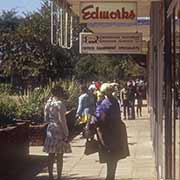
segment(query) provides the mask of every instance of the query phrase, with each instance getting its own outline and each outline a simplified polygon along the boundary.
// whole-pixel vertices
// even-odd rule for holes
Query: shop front
[[[175,0],[169,1],[170,0],[165,0],[160,2],[152,2],[151,7],[151,29],[149,57],[149,64],[148,68],[149,76],[149,108],[151,116],[152,137],[155,154],[156,164],[158,179],[173,180],[179,180],[180,178],[179,158],[180,152],[180,134],[179,136],[180,128],[180,83],[180,58],[179,54],[180,34],[180,20],[179,16],[180,12],[180,1]]]

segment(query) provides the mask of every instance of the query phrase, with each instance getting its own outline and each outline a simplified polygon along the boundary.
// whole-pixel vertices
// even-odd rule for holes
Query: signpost
[[[108,1],[94,1],[90,2],[86,1],[80,1],[80,22],[82,23],[101,22],[120,22],[125,23],[136,22],[137,20],[137,2],[128,2]]]
[[[142,54],[142,33],[100,33],[95,34],[91,33],[81,33],[80,36],[80,53],[83,54]]]

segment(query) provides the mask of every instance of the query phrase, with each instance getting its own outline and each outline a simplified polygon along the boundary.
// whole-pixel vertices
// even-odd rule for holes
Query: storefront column
[[[165,26],[164,33],[165,37],[164,38],[164,56],[165,82],[165,180],[172,180],[172,63],[171,58],[172,60],[171,45],[171,20],[170,16],[168,19],[167,15],[167,11],[171,1],[169,0],[164,0],[164,6],[165,14],[164,12],[165,23],[164,28]]]

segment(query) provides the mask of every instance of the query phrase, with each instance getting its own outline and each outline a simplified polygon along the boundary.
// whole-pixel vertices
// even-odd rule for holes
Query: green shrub
[[[5,94],[9,94],[13,91],[11,91],[12,89],[12,85],[10,84],[0,83],[0,93],[2,94],[7,93]]]
[[[51,93],[50,92],[51,88],[56,84],[57,84],[61,85],[64,89],[66,93],[66,97],[65,95],[64,100],[68,111],[69,110],[75,107],[76,107],[77,103],[78,93],[78,89],[76,85],[73,81],[60,81],[58,82],[54,82],[50,83],[45,87],[41,87],[27,92],[27,95],[19,95],[17,99],[18,103],[18,109],[17,118],[24,120],[28,120],[39,123],[43,122],[44,118],[43,116],[44,112],[44,106],[47,100]]]
[[[65,91],[67,96],[66,97],[64,100],[67,108],[67,110],[69,110],[76,107],[77,105],[78,98],[79,94],[79,90],[75,82],[74,81],[70,81],[66,80],[68,81],[60,81],[56,84],[60,84],[63,87]]]
[[[48,87],[44,88],[37,88],[31,91],[28,91],[27,95],[19,95],[18,98],[18,113],[17,117],[23,120],[30,120],[39,123],[39,122],[43,122],[43,117],[44,105],[50,93],[50,88]]]
[[[15,100],[6,94],[0,94],[0,125],[5,125],[11,123],[15,120],[17,113],[17,104]]]
[[[17,94],[18,90],[18,89],[11,84],[5,83],[0,83],[0,94],[4,94],[4,93],[9,95],[13,95]]]

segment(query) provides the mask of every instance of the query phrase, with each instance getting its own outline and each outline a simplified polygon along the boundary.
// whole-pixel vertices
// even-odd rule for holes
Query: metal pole
[[[172,106],[173,110],[173,117],[172,115],[173,119],[172,121],[173,123],[173,172],[172,170],[173,174],[173,179],[175,180],[176,178],[176,91],[177,93],[176,84],[176,44],[175,37],[176,39],[175,20],[175,8],[173,11],[173,54],[172,61],[173,67],[172,69],[173,73],[172,77],[173,75],[172,83],[173,83],[172,87],[173,85],[173,102]]]
[[[164,31],[165,35],[164,48],[164,53],[165,75],[165,180],[172,180],[172,66],[171,57],[172,59],[171,52],[171,18],[167,18],[167,12],[169,5],[171,1],[169,0],[164,0],[164,16],[165,14],[164,21]]]

